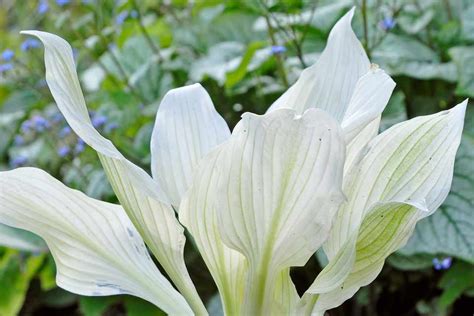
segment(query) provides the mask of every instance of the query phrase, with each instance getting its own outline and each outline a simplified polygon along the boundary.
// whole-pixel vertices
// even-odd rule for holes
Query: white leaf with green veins
[[[142,169],[125,158],[110,141],[102,136],[93,126],[90,119],[77,75],[71,47],[65,40],[53,34],[37,31],[24,31],[23,34],[34,35],[42,41],[45,47],[46,80],[58,107],[73,130],[80,137],[89,145],[96,150],[110,182],[119,201],[153,253],[175,284],[191,304],[195,312],[205,314],[205,308],[196,291],[184,263],[183,254],[185,241],[184,230],[176,218],[168,197],[158,183],[154,180]]]
[[[0,221],[11,226],[31,231],[42,237],[46,242],[55,260],[57,268],[56,282],[60,287],[77,294],[91,296],[126,294],[138,296],[156,305],[170,314],[191,315],[192,311],[185,299],[173,287],[155,266],[140,236],[121,206],[92,199],[77,191],[68,188],[42,170],[33,168],[21,168],[12,171],[0,172]]]
[[[196,84],[169,91],[162,100],[157,115],[151,141],[151,147],[152,163],[151,167],[154,178],[159,182],[174,206],[178,209],[182,197],[191,184],[194,170],[202,157],[219,144],[229,138],[230,131],[225,121],[215,109],[210,97],[204,88],[199,84]]]
[[[457,257],[469,262],[474,263],[474,218],[473,214],[474,206],[474,108],[468,107],[465,126],[460,146],[457,155],[455,163],[453,181],[451,190],[446,200],[436,213],[432,216],[422,220],[417,226],[413,235],[406,246],[398,252],[403,255],[412,255],[423,254],[434,255],[441,254],[449,256]]]
[[[249,269],[244,302],[244,314],[259,314],[273,307],[273,291],[277,277],[281,271],[292,266],[303,266],[311,255],[318,249],[327,236],[335,211],[343,199],[341,187],[345,147],[342,132],[337,122],[324,112],[318,109],[309,109],[301,117],[292,109],[279,109],[262,116],[246,113],[228,141],[221,148],[221,155],[214,169],[219,175],[217,202],[219,231],[225,245],[242,253],[248,261]]]
[[[351,26],[351,22],[354,12],[354,7],[338,21],[331,31],[329,36],[327,45],[315,64],[305,69],[300,76],[296,83],[289,88],[281,97],[274,102],[269,111],[281,108],[290,108],[294,109],[301,115],[306,109],[313,108],[319,108],[324,110],[331,114],[337,121],[341,121],[348,106],[358,80],[369,71],[370,63],[366,54],[361,44],[354,33]]]
[[[180,205],[179,219],[191,233],[198,248],[218,288],[223,308],[226,315],[237,315],[241,314],[245,277],[247,270],[245,259],[243,255],[236,251],[226,246],[222,241],[218,228],[216,203],[219,175],[216,171],[216,165],[221,154],[221,146],[208,155],[202,160],[194,174],[194,179],[193,183],[184,197]]]
[[[386,257],[403,246],[412,232],[417,221],[432,214],[441,204],[447,196],[451,183],[455,155],[459,145],[467,100],[453,109],[428,116],[419,117],[394,126],[378,136],[369,143],[365,153],[361,152],[359,159],[354,161],[345,175],[343,189],[348,201],[342,205],[337,214],[328,239],[324,247],[330,262],[306,293],[320,294],[314,309],[320,311],[338,306],[353,295],[359,288],[372,282],[381,270]]]

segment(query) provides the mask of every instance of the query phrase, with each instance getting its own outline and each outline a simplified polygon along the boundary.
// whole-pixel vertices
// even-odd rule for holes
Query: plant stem
[[[290,87],[288,81],[287,77],[282,58],[280,54],[274,54],[275,58],[277,62],[277,67],[282,81],[286,88]],[[274,35],[274,30],[269,19],[268,15],[265,15],[264,17],[266,21],[268,29],[268,33],[272,43],[272,45],[276,46],[277,42]]]
[[[131,0],[133,6],[137,13],[137,19],[140,30],[148,44],[158,59],[158,63],[162,63],[163,59],[158,48],[155,44],[151,38],[142,21],[143,17],[137,4],[136,0]]]
[[[370,52],[369,43],[368,28],[367,9],[367,4],[366,0],[362,0],[361,9],[363,20],[364,40],[364,46],[369,59],[370,59]]]

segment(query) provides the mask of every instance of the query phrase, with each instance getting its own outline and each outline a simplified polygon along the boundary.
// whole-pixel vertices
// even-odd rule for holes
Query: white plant
[[[91,124],[76,72],[71,48],[67,42],[55,35],[37,31],[22,32],[39,37],[45,47],[46,80],[58,107],[74,131],[96,151],[121,205],[102,202],[68,188],[43,171],[33,168],[21,168],[0,173],[0,223],[35,232],[46,241],[57,265],[57,284],[68,291],[93,296],[128,294],[142,297],[172,315],[208,314],[189,276],[183,258],[185,239],[183,224],[189,231],[218,287],[225,315],[318,314],[339,305],[354,295],[359,288],[372,282],[381,271],[385,258],[405,244],[418,221],[432,214],[446,198],[451,184],[455,156],[460,140],[467,101],[449,110],[403,122],[378,135],[380,116],[389,99],[395,84],[388,75],[370,62],[351,28],[352,9],[333,26],[327,46],[315,64],[304,71],[298,81],[274,103],[266,115],[245,114],[231,134],[222,117],[217,113],[207,92],[198,84],[172,90],[163,98],[157,114],[151,145],[153,177],[124,157],[109,140],[100,135]],[[302,297],[298,295],[289,275],[290,267],[304,265],[321,246],[330,261]],[[171,283],[154,265],[145,243],[168,274]]]

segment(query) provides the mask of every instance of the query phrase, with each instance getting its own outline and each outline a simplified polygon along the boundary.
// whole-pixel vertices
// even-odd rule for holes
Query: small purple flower
[[[75,144],[74,153],[77,154],[82,153],[84,151],[85,147],[85,142],[80,138],[79,137],[76,146]]]
[[[24,138],[20,135],[15,135],[14,139],[14,143],[16,146],[20,146],[24,144]]]
[[[273,45],[275,46],[271,46],[271,53],[275,55],[282,54],[285,52],[286,52],[286,47],[278,45]]]
[[[130,17],[134,19],[136,19],[138,16],[138,12],[136,10],[132,10],[130,13]]]
[[[448,257],[444,258],[441,262],[441,266],[442,264],[443,269],[445,269],[445,270],[450,268],[452,263],[452,257]]]
[[[9,60],[13,59],[14,55],[15,55],[13,51],[9,49],[7,49],[3,51],[1,56],[4,61],[11,61]]]
[[[57,153],[60,157],[64,157],[68,155],[70,152],[70,148],[67,146],[61,146],[57,151]]]
[[[71,134],[71,128],[68,126],[63,127],[59,132],[58,135],[60,138],[63,138]]]
[[[22,133],[29,133],[33,127],[33,125],[32,121],[28,120],[25,120],[21,125],[21,129]]]
[[[107,121],[107,117],[106,117],[102,115],[97,115],[92,118],[92,123],[95,128],[98,128],[104,125]]]
[[[52,119],[53,123],[57,123],[61,122],[64,118],[64,116],[59,112],[57,113],[55,113],[52,117]]]
[[[44,14],[48,11],[49,7],[48,1],[46,0],[40,0],[40,1],[37,8],[37,12],[42,15],[43,14]]]
[[[11,70],[13,69],[13,64],[9,63],[4,63],[6,64],[0,64],[0,74]]]
[[[56,2],[59,6],[63,6],[68,4],[70,1],[71,0],[56,0]]]
[[[22,156],[21,155],[16,157],[10,161],[10,166],[13,168],[15,168],[23,166],[27,163],[28,159],[26,158],[28,157]]]
[[[396,21],[392,18],[394,17],[387,16],[386,17],[385,16],[381,22],[380,20],[380,26],[384,31],[388,31],[394,28],[396,24]]]
[[[106,133],[110,133],[111,132],[119,127],[118,123],[112,122],[114,123],[107,124],[104,129],[105,134]]]
[[[32,38],[27,38],[26,40],[22,42],[21,46],[20,46],[22,51],[27,51],[31,49],[40,47],[40,43],[39,40]]]
[[[125,11],[121,11],[116,17],[115,19],[115,23],[118,25],[122,25],[128,17],[129,13],[126,9]]]
[[[32,120],[35,130],[39,132],[43,132],[44,131],[50,127],[50,124],[48,120],[43,117],[39,115],[35,115],[31,120]]]
[[[446,257],[440,260],[439,258],[434,258],[432,262],[435,270],[446,270],[450,268],[452,263],[452,258],[450,257]]]

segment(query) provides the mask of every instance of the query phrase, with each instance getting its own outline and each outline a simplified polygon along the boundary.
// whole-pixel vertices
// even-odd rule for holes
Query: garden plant
[[[377,39],[371,48],[368,44],[366,1],[361,8],[339,4],[335,20],[320,55],[304,58],[302,43],[294,40],[295,60],[303,69],[289,82],[284,46],[276,45],[279,32],[288,35],[284,25],[296,22],[270,13],[254,23],[254,28],[264,27],[271,36],[270,50],[259,42],[250,43],[242,58],[216,66],[209,56],[233,54],[232,42],[223,41],[208,56],[196,61],[182,87],[164,83],[180,75],[164,71],[181,52],[157,49],[136,3],[131,1],[135,11],[124,11],[116,23],[122,24],[128,19],[139,19],[137,29],[141,36],[123,44],[122,55],[107,54],[86,76],[78,76],[77,53],[63,37],[43,31],[23,30],[25,50],[44,48],[45,81],[56,106],[47,107],[48,115],[33,114],[29,120],[17,122],[24,135],[11,135],[9,146],[20,148],[45,132],[53,131],[66,142],[57,148],[57,156],[71,158],[69,176],[61,180],[40,168],[23,166],[28,163],[18,154],[0,174],[0,236],[6,246],[36,253],[50,253],[54,260],[56,285],[64,290],[86,297],[125,295],[139,297],[169,315],[320,315],[342,305],[377,279],[386,264],[411,271],[413,262],[424,268],[427,260],[437,270],[449,270],[454,256],[460,260],[452,271],[464,271],[464,283],[448,283],[454,300],[474,286],[472,236],[462,232],[464,221],[448,216],[465,246],[457,254],[456,246],[430,249],[430,236],[419,232],[420,226],[449,211],[453,195],[469,205],[460,212],[472,211],[472,174],[459,175],[457,167],[472,168],[472,129],[468,99],[453,98],[432,114],[419,111],[390,124],[384,117],[402,97],[389,73],[402,77],[429,67],[421,76],[436,77],[448,69],[446,61],[439,69],[412,60],[403,67],[376,50],[386,39]],[[120,97],[140,105],[115,111],[122,118],[144,111],[153,121],[143,124],[138,117],[136,125],[148,126],[140,146],[127,142],[128,132],[109,120],[105,113],[86,106],[87,90],[97,94],[98,101]],[[252,80],[251,69],[266,68],[270,57],[279,79],[266,87],[276,97],[266,104],[267,98],[256,96],[260,108],[246,109],[239,103],[234,104],[235,118],[219,114],[218,99],[233,89],[247,93],[269,78]],[[209,294],[202,290],[193,275],[193,262],[210,274],[218,293],[209,304]],[[121,60],[133,46],[145,42],[150,51],[141,61]],[[361,43],[353,29],[353,16],[361,10],[365,36]],[[303,287],[292,273],[298,268],[313,272]],[[103,169],[99,171],[93,157],[88,168],[83,168],[80,158],[84,151],[99,160]],[[386,17],[380,22],[384,33],[396,27],[395,21]],[[102,190],[85,186],[95,171]],[[472,96],[468,84],[460,83],[459,96]],[[446,310],[454,301],[448,295],[440,305]],[[11,120],[12,112],[0,113],[0,122]],[[205,90],[209,77],[218,83]],[[287,87],[286,91],[272,90],[276,84]],[[3,59],[10,60],[15,56],[4,52]],[[317,257],[321,268],[310,266]],[[122,90],[109,92],[113,83]],[[145,151],[147,159],[134,159]],[[19,307],[11,307],[8,313],[15,314]],[[126,78],[121,83],[113,75]],[[131,79],[126,73],[135,68]],[[104,72],[111,64],[111,75]],[[152,87],[156,79],[160,88]]]

